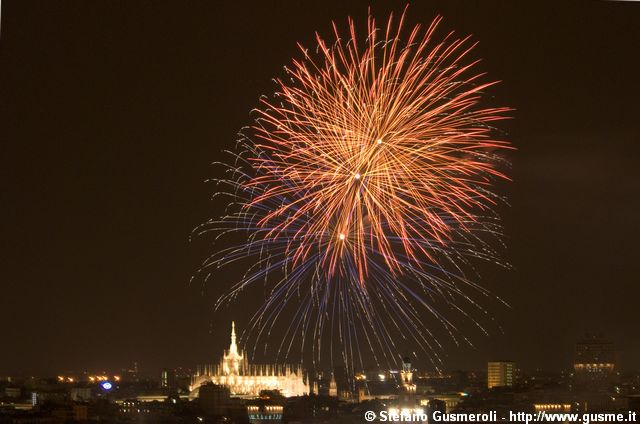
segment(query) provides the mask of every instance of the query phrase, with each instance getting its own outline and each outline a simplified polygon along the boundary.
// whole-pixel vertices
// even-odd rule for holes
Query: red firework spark
[[[496,149],[510,148],[508,142],[493,139],[491,122],[505,118],[508,108],[486,108],[479,106],[483,90],[497,82],[480,82],[484,74],[473,71],[478,60],[464,62],[473,47],[468,38],[456,39],[451,32],[440,41],[434,41],[439,16],[423,33],[417,24],[403,41],[404,13],[396,24],[390,16],[384,31],[377,30],[374,18],[369,15],[365,42],[360,46],[353,21],[349,20],[349,37],[345,43],[334,23],[335,41],[328,43],[316,33],[318,48],[314,55],[300,45],[304,56],[287,69],[288,80],[277,80],[279,87],[275,100],[263,99],[254,128],[257,139],[249,159],[257,173],[242,184],[246,190],[261,189],[245,205],[245,211],[260,210],[257,226],[264,230],[260,236],[267,240],[287,240],[285,255],[291,255],[292,268],[308,259],[313,252],[321,251],[320,260],[330,278],[346,259],[355,270],[361,286],[369,273],[371,255],[381,257],[390,273],[402,273],[407,264],[419,267],[425,260],[436,261],[429,246],[451,244],[456,234],[471,232],[479,212],[491,208],[495,201],[489,190],[494,178],[507,178],[496,169]]]

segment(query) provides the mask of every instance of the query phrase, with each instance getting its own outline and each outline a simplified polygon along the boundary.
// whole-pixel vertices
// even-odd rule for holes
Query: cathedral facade
[[[231,394],[236,396],[257,397],[261,390],[279,390],[285,397],[300,396],[309,393],[309,384],[304,379],[301,366],[283,365],[263,365],[249,364],[245,352],[238,349],[236,341],[235,323],[232,321],[231,342],[229,350],[225,350],[222,359],[217,366],[209,365],[197,370],[196,374],[192,377],[190,388],[190,397],[194,398],[198,396],[200,386],[209,382],[229,388]]]

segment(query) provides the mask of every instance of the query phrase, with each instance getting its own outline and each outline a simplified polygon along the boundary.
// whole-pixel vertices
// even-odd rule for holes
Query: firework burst
[[[392,16],[381,29],[370,15],[364,36],[358,37],[353,20],[348,21],[348,38],[343,38],[334,24],[330,43],[316,34],[317,47],[312,51],[300,46],[301,56],[285,69],[286,78],[277,80],[276,95],[262,98],[252,126],[243,130],[225,178],[216,180],[231,199],[227,215],[203,224],[195,233],[218,232],[216,240],[235,232],[244,235],[243,243],[220,249],[206,261],[200,271],[210,277],[211,270],[248,257],[253,260],[243,279],[218,301],[221,305],[257,282],[268,287],[266,299],[252,319],[251,332],[256,340],[267,337],[276,321],[286,315],[290,323],[278,346],[278,353],[288,354],[294,345],[311,346],[315,357],[319,359],[326,334],[341,346],[342,357],[352,371],[357,365],[363,345],[378,359],[394,357],[397,350],[392,334],[409,334],[436,364],[440,345],[430,323],[436,323],[456,340],[464,339],[443,309],[469,317],[468,308],[481,309],[470,292],[487,293],[467,277],[464,270],[476,259],[498,262],[489,240],[499,240],[500,226],[492,209],[500,198],[490,190],[496,180],[508,178],[500,171],[501,151],[510,145],[494,138],[493,122],[504,118],[508,108],[484,108],[480,103],[483,92],[496,82],[482,82],[484,74],[474,71],[478,60],[466,60],[475,44],[451,33],[436,41],[437,17],[425,31],[418,26],[408,31],[403,30],[404,13],[397,22]]]

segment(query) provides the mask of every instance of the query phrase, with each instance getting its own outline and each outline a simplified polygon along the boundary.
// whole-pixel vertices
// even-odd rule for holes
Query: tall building
[[[230,349],[225,351],[218,366],[207,365],[203,369],[199,369],[193,377],[190,387],[190,398],[198,397],[199,388],[204,384],[209,382],[229,388],[232,395],[241,396],[258,396],[261,390],[279,390],[285,397],[305,395],[309,393],[309,384],[304,379],[301,366],[271,364],[267,365],[249,365],[245,351],[238,349],[235,328],[235,323],[232,322]]]
[[[584,386],[605,385],[613,381],[616,376],[616,352],[614,344],[600,336],[588,335],[576,343],[574,362],[575,382],[577,386]]]
[[[487,386],[490,390],[495,387],[512,387],[514,379],[513,378],[515,363],[511,361],[495,361],[493,362],[488,362],[487,375]]]
[[[121,370],[121,377],[124,382],[139,382],[139,376],[138,363],[134,362],[132,368],[124,369]]]
[[[406,393],[416,393],[416,385],[413,381],[413,371],[411,363],[409,357],[403,358],[402,370],[400,373],[403,388]]]
[[[161,375],[160,384],[162,388],[173,388],[175,385],[175,371],[170,369],[164,368],[161,373]]]
[[[329,396],[332,397],[337,397],[338,395],[337,383],[335,377],[334,373],[332,373],[331,376],[331,378],[329,386]]]

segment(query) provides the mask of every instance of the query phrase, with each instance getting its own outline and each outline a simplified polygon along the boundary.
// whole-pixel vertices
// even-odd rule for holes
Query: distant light
[[[386,377],[385,376],[384,374],[379,374],[378,376],[381,381],[384,381]]]
[[[100,383],[100,387],[101,386],[103,390],[108,391],[110,391],[113,387],[112,383],[108,381],[103,381],[105,382]]]

